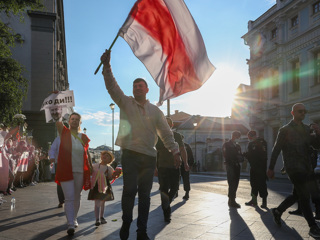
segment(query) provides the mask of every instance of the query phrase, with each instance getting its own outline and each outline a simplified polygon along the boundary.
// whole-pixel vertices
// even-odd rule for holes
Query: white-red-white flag
[[[22,153],[16,167],[15,172],[15,173],[18,172],[26,172],[28,168],[29,152],[26,152],[26,151]]]
[[[131,10],[127,19],[119,31],[119,35],[125,39],[138,59],[144,64],[157,84],[160,88],[160,105],[165,100],[170,99],[199,88],[207,81],[215,69],[209,60],[201,34],[195,22],[183,0],[138,0]]]

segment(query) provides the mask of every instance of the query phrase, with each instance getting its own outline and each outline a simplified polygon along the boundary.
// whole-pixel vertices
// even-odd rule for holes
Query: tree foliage
[[[15,15],[22,13],[27,9],[39,9],[43,7],[43,6],[40,0],[0,0],[0,12],[4,12],[8,15],[11,13]]]
[[[42,3],[38,0],[0,0],[0,123],[9,124],[12,120],[14,115],[21,112],[23,101],[27,94],[28,80],[22,76],[24,69],[19,62],[12,58],[12,54],[11,50],[15,45],[16,41],[22,43],[20,35],[15,33],[13,29],[9,25],[4,23],[1,17],[5,15],[9,18],[19,16],[21,21],[23,20],[23,13],[28,9],[39,9],[43,7]]]

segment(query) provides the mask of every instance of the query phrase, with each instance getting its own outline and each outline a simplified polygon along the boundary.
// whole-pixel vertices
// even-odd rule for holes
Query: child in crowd
[[[101,151],[101,159],[100,163],[93,164],[93,168],[91,182],[91,188],[88,195],[88,200],[94,200],[95,202],[94,210],[96,219],[95,225],[98,226],[107,222],[104,218],[104,210],[106,198],[107,196],[106,191],[108,186],[107,181],[110,181],[113,177],[114,173],[114,169],[110,165],[114,160],[113,154],[109,151]]]

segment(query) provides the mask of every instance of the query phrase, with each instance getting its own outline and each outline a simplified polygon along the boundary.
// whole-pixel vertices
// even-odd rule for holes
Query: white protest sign
[[[53,93],[48,97],[45,99],[40,110],[44,110],[46,108],[50,108],[54,106],[58,106],[71,107],[75,106],[75,104],[73,92],[72,90],[68,91],[62,91],[57,93]]]
[[[60,91],[62,92],[53,93],[48,97],[45,99],[40,110],[45,110],[46,122],[49,123],[58,121],[66,115],[72,113],[72,112],[71,108],[76,105],[75,104],[74,98],[73,91]],[[68,119],[63,119],[66,120]]]

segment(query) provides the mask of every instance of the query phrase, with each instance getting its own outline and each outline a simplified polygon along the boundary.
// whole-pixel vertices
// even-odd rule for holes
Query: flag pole
[[[110,51],[116,41],[119,36],[117,33],[117,36],[116,36],[108,50],[109,51]],[[96,75],[96,74],[99,70],[102,64],[102,62],[100,62],[100,63],[96,70],[94,74]]]

